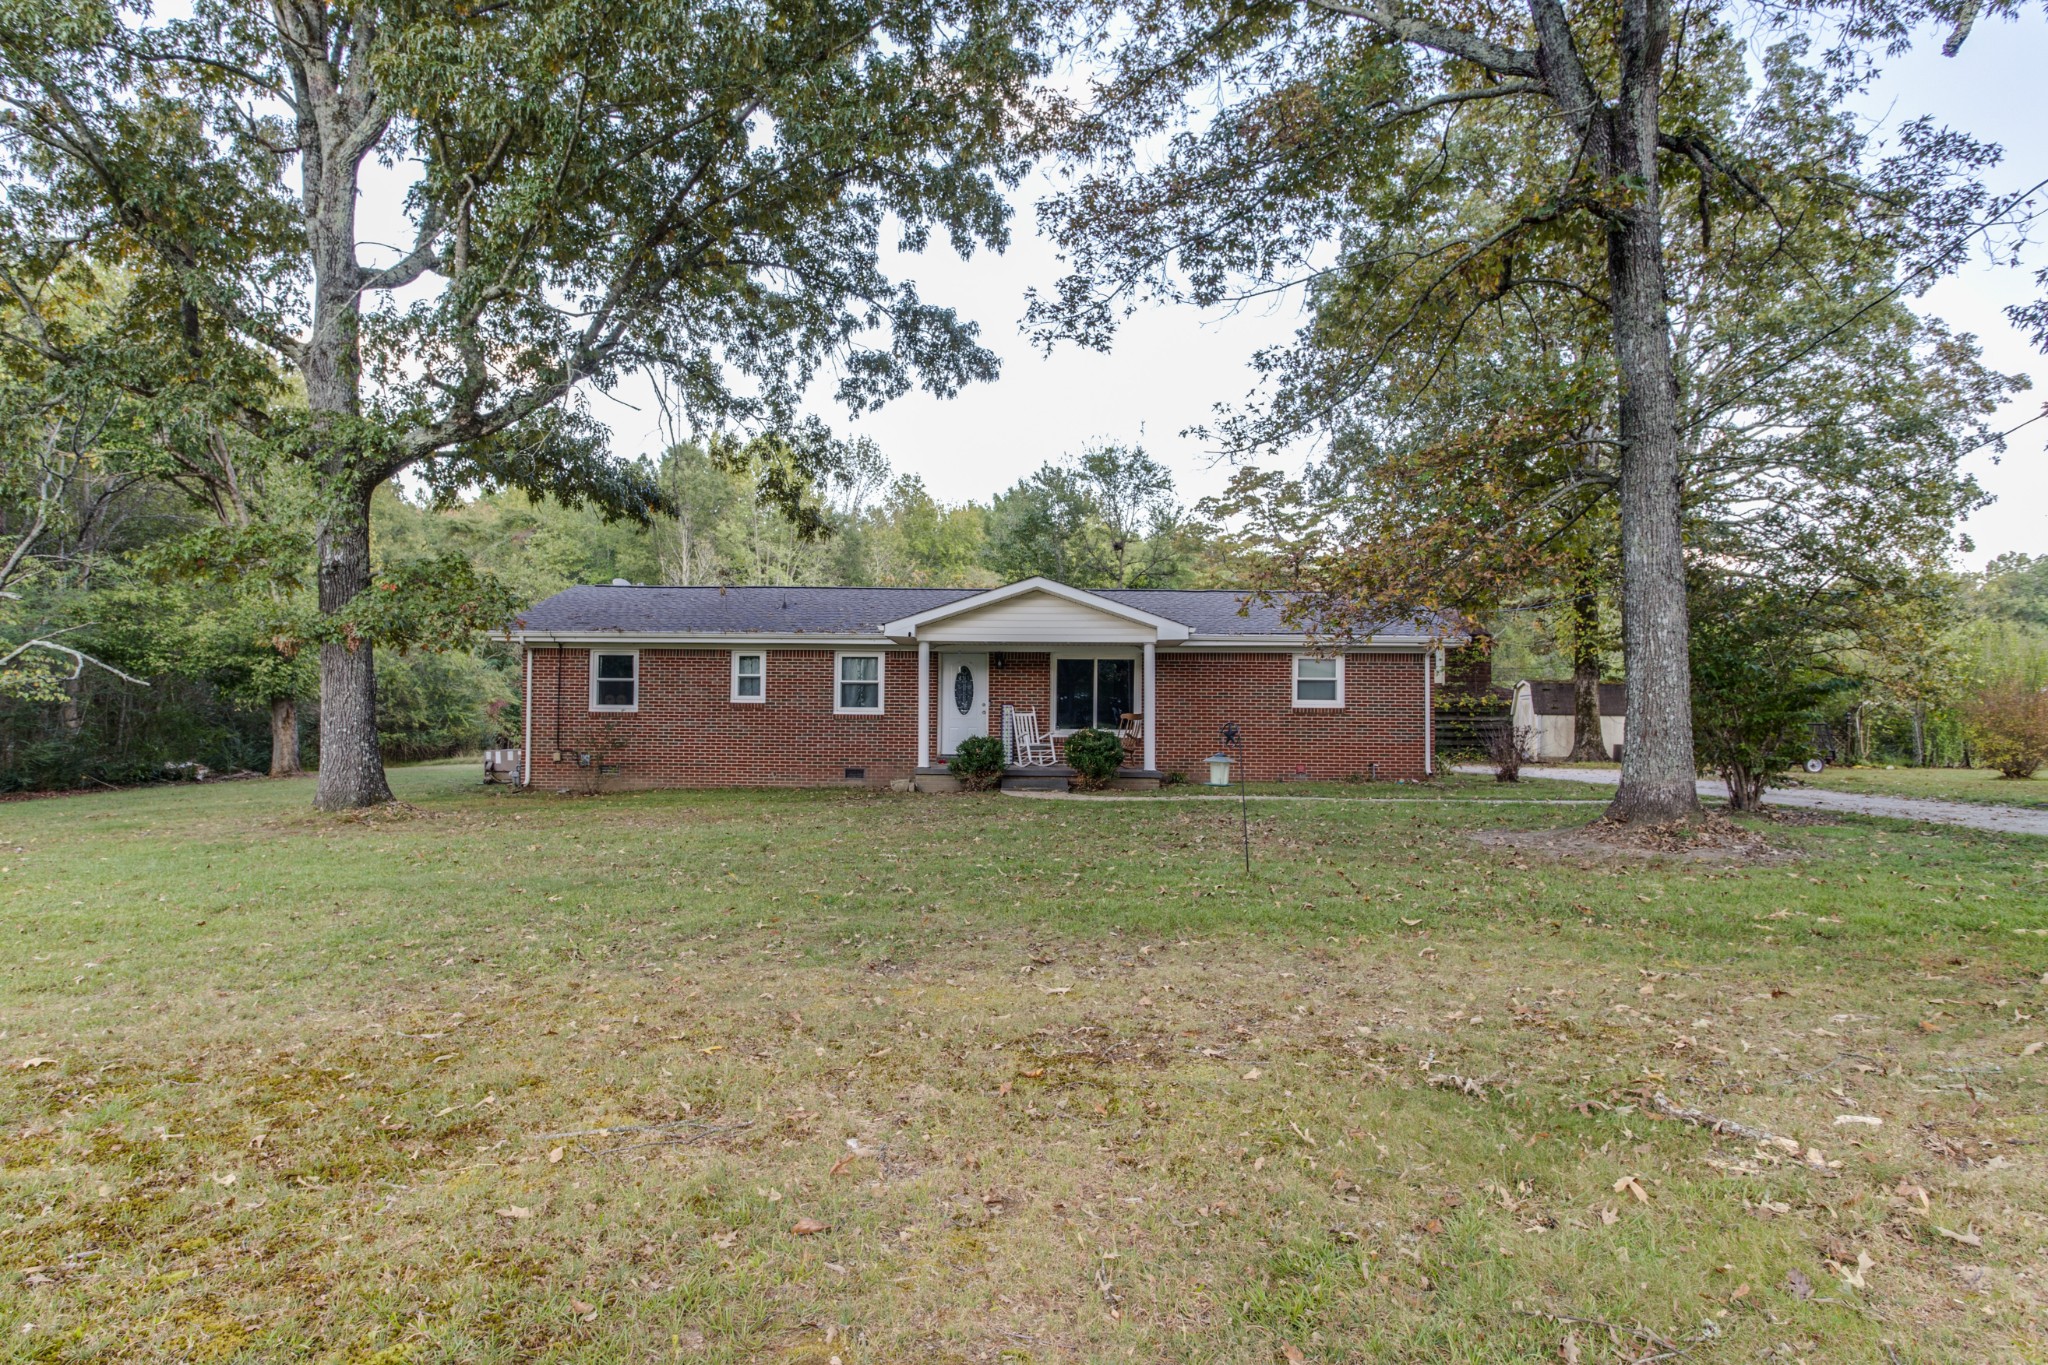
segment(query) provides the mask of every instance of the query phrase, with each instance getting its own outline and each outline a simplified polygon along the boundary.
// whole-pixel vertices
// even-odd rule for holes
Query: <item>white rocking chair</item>
[[[1017,710],[1012,713],[1012,747],[1016,765],[1028,767],[1049,767],[1057,764],[1057,753],[1052,740],[1041,732],[1036,710]]]

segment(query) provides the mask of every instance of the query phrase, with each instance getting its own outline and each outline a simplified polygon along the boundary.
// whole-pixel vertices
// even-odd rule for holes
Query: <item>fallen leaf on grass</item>
[[[1922,1210],[1927,1211],[1931,1209],[1930,1198],[1925,1188],[1902,1179],[1895,1188],[1894,1194],[1903,1199],[1917,1200]]]
[[[1850,1114],[1844,1114],[1836,1116],[1833,1122],[1835,1126],[1858,1125],[1876,1128],[1882,1126],[1883,1120],[1875,1116]]]
[[[2020,1055],[2024,1057],[2030,1057],[2041,1051],[2048,1044],[2038,1040],[2026,1044]]]
[[[1289,1365],[1305,1365],[1306,1357],[1300,1349],[1292,1343],[1288,1342],[1282,1345],[1283,1354]]]
[[[1837,1267],[1844,1280],[1849,1286],[1860,1290],[1866,1288],[1866,1274],[1876,1264],[1867,1251],[1859,1250],[1856,1267],[1841,1266]]]
[[[1603,1226],[1611,1226],[1618,1222],[1618,1212],[1614,1209],[1602,1207],[1599,1211],[1599,1217]]]
[[[33,1056],[18,1060],[12,1064],[14,1070],[27,1070],[55,1064],[57,1058],[45,1056]]]
[[[1614,1192],[1619,1193],[1625,1191],[1632,1195],[1637,1201],[1645,1204],[1650,1203],[1648,1194],[1637,1178],[1632,1175],[1627,1175],[1616,1181],[1612,1187]]]
[[[495,1211],[498,1216],[513,1220],[525,1220],[531,1217],[531,1210],[525,1207],[516,1205],[500,1208]]]
[[[1567,1365],[1580,1365],[1582,1357],[1580,1347],[1575,1333],[1568,1331],[1561,1344],[1559,1353],[1562,1361]]]
[[[829,1230],[830,1225],[821,1221],[806,1217],[798,1220],[792,1224],[790,1230],[793,1235],[802,1236],[809,1236],[819,1234]]]
[[[596,1307],[592,1304],[573,1297],[569,1303],[573,1313],[587,1322],[593,1320],[596,1315]]]
[[[1243,1074],[1242,1080],[1251,1081],[1255,1081],[1261,1078],[1262,1072],[1257,1068],[1252,1068]]]
[[[1797,1268],[1788,1271],[1786,1278],[1786,1289],[1795,1299],[1806,1300],[1812,1298],[1813,1288],[1810,1278]]]
[[[1982,1238],[1972,1230],[1959,1233],[1945,1227],[1937,1225],[1935,1230],[1940,1236],[1962,1245],[1979,1249],[1982,1245]]]
[[[562,1146],[557,1146],[549,1151],[547,1155],[547,1159],[550,1164],[558,1163],[564,1158],[565,1150]]]

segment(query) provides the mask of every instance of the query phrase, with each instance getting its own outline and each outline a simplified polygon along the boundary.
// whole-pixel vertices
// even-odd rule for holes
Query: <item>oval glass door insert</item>
[[[962,665],[956,675],[953,688],[954,697],[958,712],[963,715],[968,714],[975,700],[975,685],[972,670],[968,665]]]

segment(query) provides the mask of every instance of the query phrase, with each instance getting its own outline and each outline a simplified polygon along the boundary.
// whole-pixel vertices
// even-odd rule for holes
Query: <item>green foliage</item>
[[[265,771],[269,753],[268,719],[202,678],[172,675],[153,678],[149,687],[139,688],[90,669],[62,693],[58,705],[0,697],[0,791],[38,791],[134,784],[165,780],[167,765],[197,763],[219,772]]]
[[[1123,739],[1113,731],[1101,729],[1084,729],[1076,731],[1067,737],[1063,746],[1065,761],[1076,770],[1078,785],[1085,789],[1100,789],[1114,778],[1124,759]]]
[[[993,788],[1000,781],[1005,764],[1002,741],[992,736],[976,735],[961,740],[954,754],[948,761],[948,770],[970,791],[984,791]]]
[[[517,696],[512,678],[477,655],[464,653],[419,653],[385,658],[378,674],[378,729],[380,746],[388,759],[407,760],[442,757],[517,742]]]
[[[1979,607],[1987,617],[2036,628],[2048,629],[2048,555],[2033,557],[2023,553],[2010,553],[1994,558],[1984,569]]]
[[[2048,691],[2024,683],[2008,682],[1984,689],[1971,703],[1966,712],[1981,756],[2005,778],[2030,778],[2048,759]]]
[[[1177,587],[1187,576],[1194,532],[1174,497],[1171,474],[1140,448],[1107,444],[1087,450],[1067,465],[1048,464],[995,499],[989,511],[987,563],[999,579],[1010,581],[1041,575],[1082,587]]]
[[[1767,584],[1697,574],[1690,588],[1692,612],[1691,667],[1695,750],[1700,768],[1717,773],[1728,784],[1731,809],[1752,810],[1761,804],[1766,784],[1809,756],[1811,728],[1827,698],[1846,684],[1830,668],[1830,628],[1822,604]]]

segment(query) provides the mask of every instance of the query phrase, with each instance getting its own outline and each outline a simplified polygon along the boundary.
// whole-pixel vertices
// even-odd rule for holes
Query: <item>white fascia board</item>
[[[511,631],[500,637],[530,647],[563,646],[607,646],[686,649],[771,648],[831,649],[858,648],[887,651],[900,647],[881,634],[822,634],[788,633],[724,634],[665,632],[557,632]]]
[[[1154,627],[1161,642],[1187,641],[1192,631],[1184,624],[1044,577],[1038,576],[951,602],[884,624],[882,633],[898,639],[915,639],[918,626],[985,608],[1020,596],[1040,592],[1107,615]]]
[[[1301,634],[1241,634],[1237,635],[1194,635],[1181,645],[1181,649],[1244,650],[1279,650],[1300,651],[1312,648],[1308,636]],[[1381,634],[1358,640],[1336,644],[1326,639],[1317,641],[1315,647],[1342,652],[1414,652],[1438,647],[1442,642],[1440,637],[1419,635],[1414,636]]]

